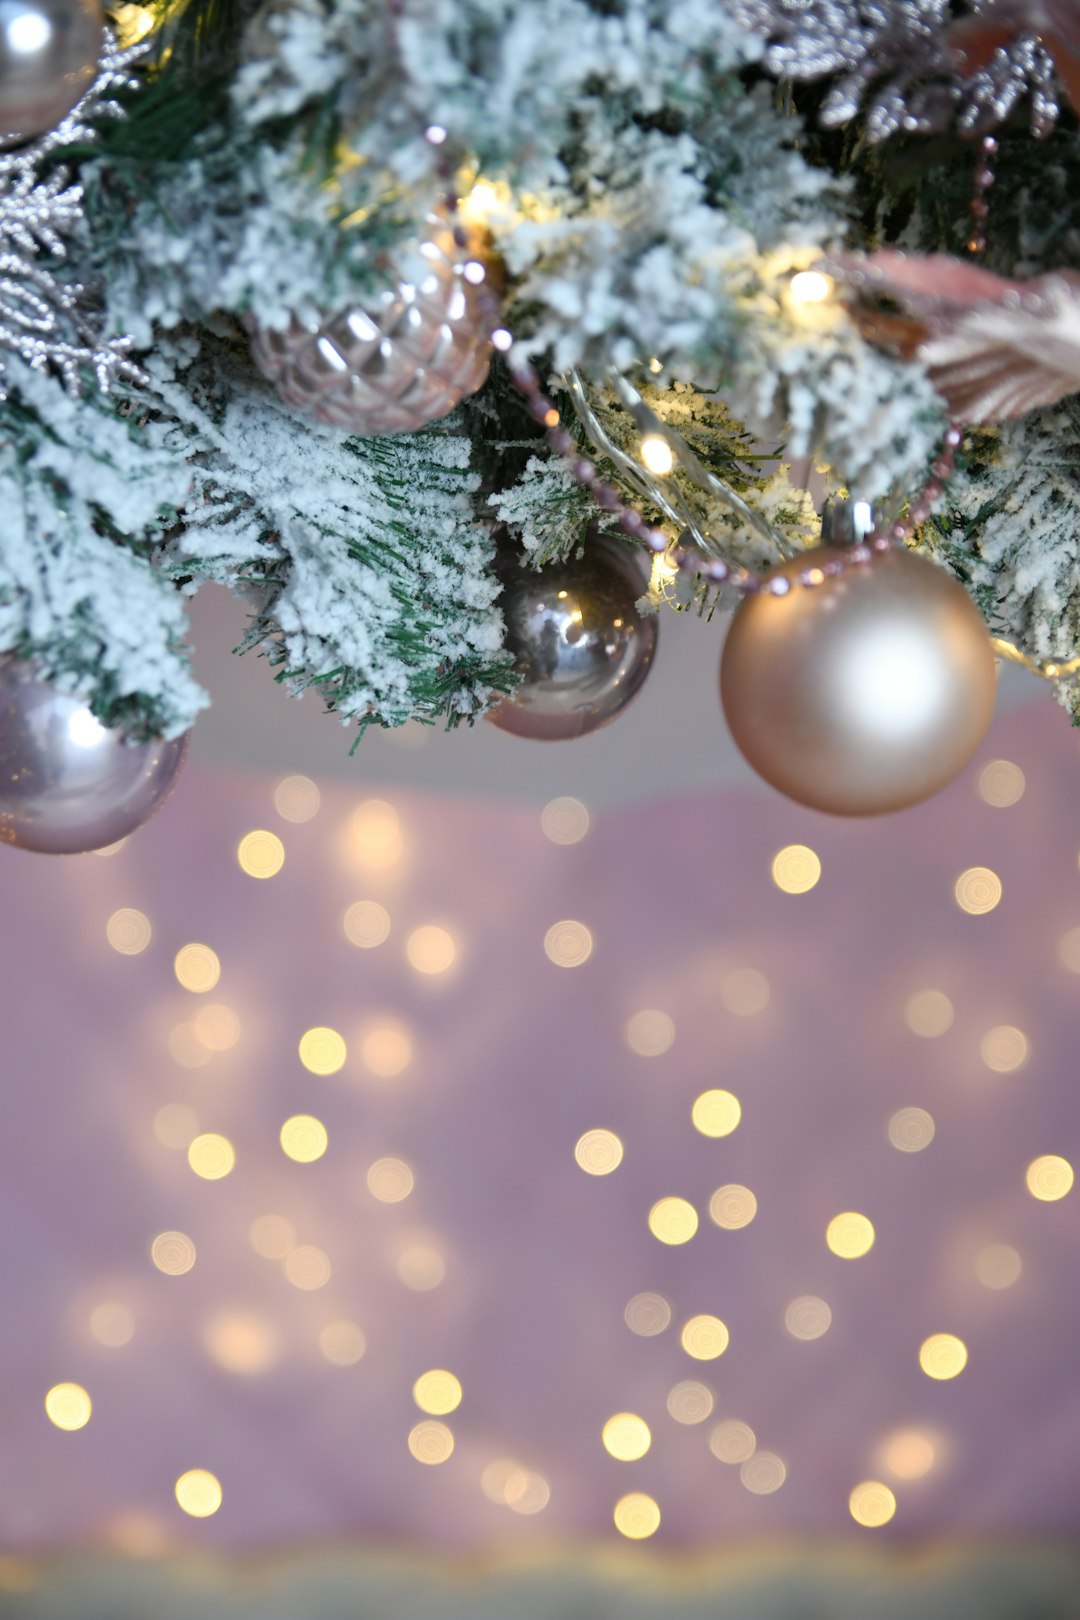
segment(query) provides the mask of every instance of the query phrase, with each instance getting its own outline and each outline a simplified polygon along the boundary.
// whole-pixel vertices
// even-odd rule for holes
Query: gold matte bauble
[[[987,730],[995,703],[996,667],[986,625],[965,589],[937,565],[912,552],[893,550],[804,586],[798,576],[846,557],[844,551],[823,546],[782,564],[767,577],[792,581],[785,595],[763,589],[746,599],[735,612],[722,655],[720,681],[723,707],[733,738],[749,763],[768,783],[799,803],[834,814],[867,815],[897,810],[922,800],[946,785],[971,758]]]

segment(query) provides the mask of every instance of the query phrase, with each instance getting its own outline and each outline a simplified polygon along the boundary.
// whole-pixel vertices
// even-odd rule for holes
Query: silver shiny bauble
[[[9,657],[0,660],[0,843],[50,854],[76,853],[106,847],[135,830],[159,808],[173,787],[187,752],[187,735],[170,741],[127,745],[117,733],[102,726],[82,702],[59,692],[52,684],[35,678],[31,664]]]
[[[507,548],[496,563],[504,588],[500,603],[506,623],[505,645],[513,654],[521,680],[512,697],[487,715],[501,729],[534,740],[566,740],[591,732],[613,720],[639,691],[651,667],[658,636],[657,615],[639,616],[635,604],[647,588],[630,548],[604,537],[590,536],[582,558],[571,558],[536,571],[522,565],[519,551]]]
[[[950,781],[971,758],[987,730],[995,703],[996,668],[986,625],[966,591],[939,566],[911,552],[893,550],[808,586],[798,583],[798,575],[844,557],[843,550],[821,546],[783,564],[768,577],[784,576],[794,581],[788,594],[755,593],[736,609],[723,651],[720,681],[723,706],[732,735],[748,762],[773,786],[800,803],[835,814],[866,815],[901,809],[930,795]]]
[[[0,0],[0,145],[28,140],[53,129],[84,95],[94,81],[103,40],[104,15],[98,0]]]
[[[306,325],[295,319],[283,332],[254,328],[251,349],[257,365],[276,385],[282,400],[327,424],[369,437],[417,430],[441,418],[485,383],[490,366],[488,269],[482,258],[458,244],[448,222],[432,215],[427,236],[407,249],[421,272],[413,279],[400,279],[373,302],[352,306],[325,320]]]

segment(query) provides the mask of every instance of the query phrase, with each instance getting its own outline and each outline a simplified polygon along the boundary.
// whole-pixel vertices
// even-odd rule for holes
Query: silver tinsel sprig
[[[742,25],[768,40],[765,63],[775,75],[799,82],[836,77],[820,110],[821,123],[832,128],[863,114],[869,139],[879,143],[897,132],[934,133],[953,126],[976,136],[1000,126],[1027,96],[1033,133],[1045,137],[1054,127],[1060,110],[1052,59],[1034,32],[1022,28],[992,51],[988,61],[966,73],[947,36],[956,19],[948,0],[728,0],[731,11]],[[983,17],[990,28],[1009,10],[996,0],[973,0],[967,15],[972,23]]]
[[[108,336],[102,332],[99,302],[92,287],[63,277],[58,270],[82,227],[84,189],[58,155],[76,145],[94,144],[99,120],[124,116],[115,92],[137,85],[129,70],[148,48],[144,42],[122,48],[107,28],[94,82],[72,110],[49,132],[12,152],[0,152],[0,350],[16,355],[36,370],[58,374],[69,394],[80,394],[88,368],[104,393],[120,378],[144,385],[146,376],[130,356],[131,340],[124,335]],[[0,357],[0,399],[5,399],[4,364]]]

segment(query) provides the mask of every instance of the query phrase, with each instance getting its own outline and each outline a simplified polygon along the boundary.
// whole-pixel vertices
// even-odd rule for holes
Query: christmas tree
[[[1080,283],[1076,279],[1080,15],[1071,0],[898,0],[880,7],[842,0],[211,0],[94,10],[95,0],[19,0],[0,50],[0,173],[3,541],[0,545],[0,650],[23,677],[85,705],[109,737],[147,744],[186,733],[207,699],[188,671],[183,603],[207,580],[229,584],[251,603],[247,640],[293,693],[313,686],[350,727],[495,717],[527,735],[570,735],[610,718],[647,672],[658,607],[746,606],[779,617],[724,692],[736,736],[754,759],[755,734],[792,749],[768,715],[788,704],[770,635],[786,644],[829,592],[847,591],[865,627],[885,592],[900,630],[919,629],[921,669],[942,637],[975,634],[944,586],[962,582],[1003,651],[1044,672],[1075,711],[1079,600],[1074,392],[1080,387]],[[927,681],[955,691],[937,766],[907,790],[895,725],[863,776],[897,753],[898,780],[827,808],[877,810],[929,791],[971,753],[985,722],[988,657],[973,646]],[[530,647],[530,575],[521,560],[591,604],[610,595],[608,689],[575,706],[565,628]],[[805,561],[820,535],[805,481],[818,468],[854,543]],[[900,609],[911,549],[944,565]],[[893,673],[861,680],[879,734]],[[812,803],[814,789],[756,759],[772,781]]]

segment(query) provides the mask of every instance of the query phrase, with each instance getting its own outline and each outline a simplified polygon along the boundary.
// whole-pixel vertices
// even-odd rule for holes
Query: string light
[[[657,476],[665,476],[670,474],[674,467],[674,455],[670,444],[660,434],[648,434],[641,440],[640,449],[641,460],[648,471]]]
[[[796,306],[823,304],[830,299],[834,292],[834,283],[828,275],[815,270],[804,270],[794,273],[788,284],[787,294],[790,302]]]

